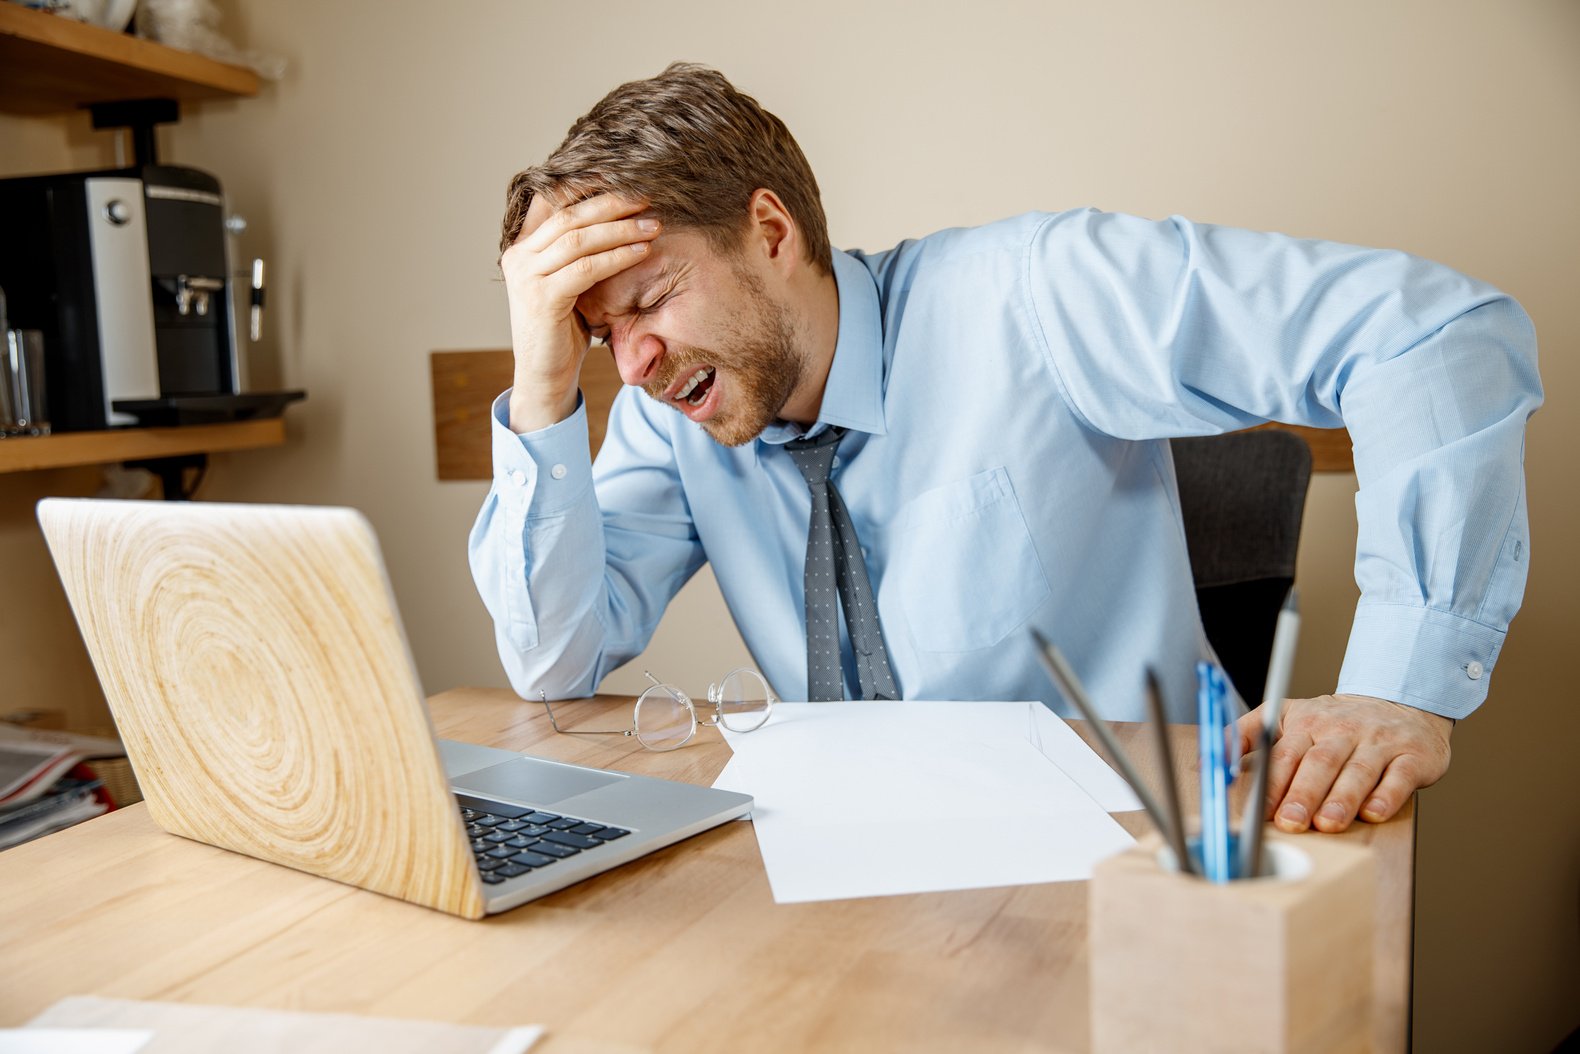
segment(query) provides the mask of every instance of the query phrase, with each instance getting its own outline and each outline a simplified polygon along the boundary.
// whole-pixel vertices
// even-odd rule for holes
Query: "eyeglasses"
[[[660,682],[649,673],[643,672],[652,685],[637,698],[631,727],[624,729],[598,730],[567,729],[559,726],[552,707],[541,690],[540,695],[556,732],[577,735],[619,735],[636,738],[643,747],[656,751],[668,751],[683,746],[695,735],[699,722],[693,701],[677,687]],[[730,672],[717,684],[709,684],[707,700],[714,710],[712,717],[700,724],[744,733],[760,728],[766,721],[776,699],[763,677],[755,669],[739,668]]]

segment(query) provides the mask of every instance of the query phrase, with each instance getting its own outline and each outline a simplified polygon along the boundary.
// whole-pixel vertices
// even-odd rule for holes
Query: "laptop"
[[[374,533],[361,513],[343,508],[198,503],[46,499],[38,504],[39,520],[153,820],[170,833],[474,920],[515,907],[742,815],[752,807],[749,795],[578,766],[436,738]]]

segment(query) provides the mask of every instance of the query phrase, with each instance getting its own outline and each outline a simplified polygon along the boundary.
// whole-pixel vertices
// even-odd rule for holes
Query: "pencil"
[[[1183,817],[1161,691],[1155,672],[1149,666],[1146,671],[1148,706],[1158,752],[1169,825],[1163,836],[1171,843],[1181,873],[1190,874],[1198,873],[1188,848],[1184,826]]]
[[[1264,697],[1266,710],[1256,741],[1260,755],[1253,763],[1251,784],[1243,809],[1241,825],[1239,875],[1251,879],[1259,876],[1264,837],[1269,755],[1273,743],[1278,737],[1281,709],[1288,687],[1299,626],[1298,593],[1291,587],[1277,620]]]

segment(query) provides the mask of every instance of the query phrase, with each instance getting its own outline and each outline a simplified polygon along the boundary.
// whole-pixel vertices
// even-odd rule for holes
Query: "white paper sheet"
[[[1117,772],[1056,714],[1039,702],[1026,703],[1031,723],[1030,740],[1046,757],[1060,768],[1108,812],[1140,811],[1143,806],[1128,784]]]
[[[736,754],[714,785],[755,795],[753,821],[776,902],[793,902],[1084,879],[1098,861],[1133,842],[1103,806],[1120,798],[1103,774],[1107,767],[1054,715],[1045,723],[1030,708],[1046,712],[1040,703],[964,703],[905,701],[845,705],[780,703],[766,727],[747,734],[725,733]],[[1089,788],[1067,775],[1066,764],[1080,771]]]
[[[227,1054],[342,1054],[346,1051],[378,1051],[382,1054],[524,1054],[545,1032],[541,1025],[506,1028],[451,1024],[447,1022],[372,1017],[343,1013],[320,1013],[134,1000],[91,996],[72,996],[61,999],[30,1021],[25,1029],[0,1033],[0,1054],[10,1054],[13,1043],[31,1042],[34,1036],[84,1037],[97,1046],[16,1046],[15,1050],[46,1054],[200,1054],[223,1050]],[[138,1040],[137,1047],[108,1045],[121,1037]]]
[[[150,1030],[40,1028],[36,1029],[0,1029],[0,1054],[134,1054],[145,1047],[155,1034]]]
[[[897,718],[890,710],[902,709],[901,718],[911,717],[920,724],[928,724],[940,718],[929,710],[939,707],[944,721],[966,720],[966,715],[954,713],[957,708],[969,707],[969,719],[978,734],[995,738],[1014,738],[1030,725],[1025,737],[1109,813],[1142,810],[1142,805],[1123,778],[1062,719],[1039,702],[939,702],[911,701],[891,703],[863,702],[863,715],[845,715],[843,721],[869,717],[886,726]],[[714,784],[723,789],[738,790],[737,785]],[[734,734],[726,734],[733,747],[737,740]],[[788,706],[828,704],[781,704],[778,709]]]

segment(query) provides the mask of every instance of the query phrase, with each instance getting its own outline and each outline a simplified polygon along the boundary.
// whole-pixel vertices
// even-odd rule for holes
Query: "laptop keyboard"
[[[600,824],[569,816],[475,799],[461,798],[461,814],[482,879],[486,884],[495,885],[600,847],[629,834],[629,830]]]

